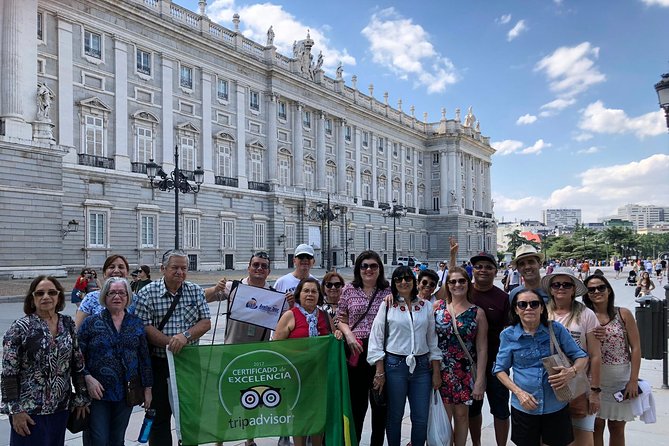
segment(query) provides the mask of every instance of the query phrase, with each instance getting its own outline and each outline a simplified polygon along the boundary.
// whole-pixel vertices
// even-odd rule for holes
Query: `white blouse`
[[[415,369],[415,357],[429,353],[430,360],[441,360],[442,353],[438,346],[438,342],[435,327],[435,321],[432,306],[429,302],[422,299],[418,299],[409,304],[395,301],[388,309],[387,313],[388,323],[388,335],[386,343],[386,352],[407,357],[406,360],[410,373]],[[373,322],[369,338],[367,361],[371,365],[384,358],[385,354],[383,346],[385,329],[386,305],[383,301]]]

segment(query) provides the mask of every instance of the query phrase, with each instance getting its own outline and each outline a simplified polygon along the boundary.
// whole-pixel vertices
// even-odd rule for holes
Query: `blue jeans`
[[[17,434],[12,427],[12,415],[9,416],[10,432],[10,446],[64,446],[66,426],[69,414],[69,410],[63,410],[53,414],[43,415],[37,415],[29,414],[36,425],[27,424],[31,434],[24,437]]]
[[[126,405],[125,401],[115,401],[93,400],[90,407],[90,413],[89,436],[91,444],[97,446],[124,446],[125,434],[133,408]]]
[[[410,409],[411,429],[411,440],[412,446],[422,446],[426,443],[428,414],[432,384],[432,372],[428,354],[416,357],[416,367],[411,375],[404,357],[387,353],[384,361],[386,378],[385,387],[387,406],[387,416],[386,433],[389,446],[399,446],[401,439],[401,429],[406,400],[408,396]]]

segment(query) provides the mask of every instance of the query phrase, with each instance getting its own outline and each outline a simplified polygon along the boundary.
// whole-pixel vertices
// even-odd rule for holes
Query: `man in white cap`
[[[516,287],[509,295],[510,301],[519,292],[524,289],[529,289],[534,291],[546,301],[549,297],[541,286],[541,279],[540,270],[544,257],[543,253],[538,252],[534,246],[527,244],[522,244],[516,251],[515,258],[511,261],[512,266],[516,268],[523,278],[523,286]]]

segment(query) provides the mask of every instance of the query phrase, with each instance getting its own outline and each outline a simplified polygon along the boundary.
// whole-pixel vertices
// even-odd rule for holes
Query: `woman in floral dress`
[[[467,272],[459,267],[453,267],[449,271],[446,281],[446,300],[439,300],[434,304],[435,320],[439,346],[443,355],[442,384],[440,392],[449,416],[454,422],[454,446],[462,446],[466,444],[468,428],[468,407],[476,399],[482,399],[485,389],[485,368],[487,361],[487,322],[484,312],[471,302],[470,297],[472,285]],[[453,314],[457,321],[457,330],[469,353],[465,352],[452,326]]]

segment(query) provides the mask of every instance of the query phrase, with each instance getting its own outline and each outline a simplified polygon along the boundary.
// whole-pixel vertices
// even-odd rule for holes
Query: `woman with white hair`
[[[102,313],[85,318],[79,330],[79,341],[85,360],[85,376],[87,388],[92,399],[89,428],[91,445],[123,446],[126,430],[135,401],[128,398],[126,386],[137,390],[145,408],[150,408],[152,396],[151,388],[153,379],[148,344],[142,321],[138,317],[127,312],[132,293],[129,282],[125,278],[111,277],[104,284],[99,295],[99,304],[104,307]]]

